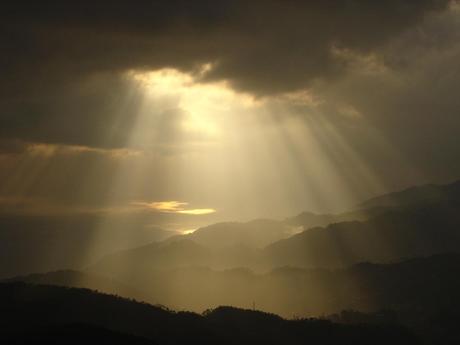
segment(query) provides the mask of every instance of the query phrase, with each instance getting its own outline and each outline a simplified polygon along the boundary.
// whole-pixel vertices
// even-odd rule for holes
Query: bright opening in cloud
[[[211,208],[186,209],[185,206],[189,205],[187,202],[171,201],[161,201],[159,202],[133,202],[132,205],[136,207],[140,207],[140,208],[153,210],[158,212],[167,213],[174,213],[192,215],[204,215],[214,213],[217,211]]]
[[[166,109],[176,108],[183,111],[182,116],[177,119],[179,128],[183,135],[201,136],[210,139],[218,139],[225,129],[225,116],[234,114],[241,107],[249,108],[257,104],[252,96],[235,92],[224,82],[203,84],[196,80],[196,76],[184,73],[174,69],[165,68],[160,70],[145,72],[131,71],[128,76],[139,83],[144,87],[147,98],[156,100],[154,109],[158,109],[160,102]],[[203,71],[209,70],[213,66],[206,64],[202,67]]]

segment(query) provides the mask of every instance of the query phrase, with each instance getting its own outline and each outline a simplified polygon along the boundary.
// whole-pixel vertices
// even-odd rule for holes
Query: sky
[[[99,217],[101,224],[115,218],[142,220],[142,225],[184,231],[217,221],[288,217],[302,211],[339,212],[349,209],[369,197],[423,183],[447,183],[460,178],[460,96],[460,1],[427,0],[233,1],[43,1],[30,3],[19,1],[1,6],[0,95],[0,215],[53,217],[60,216]]]

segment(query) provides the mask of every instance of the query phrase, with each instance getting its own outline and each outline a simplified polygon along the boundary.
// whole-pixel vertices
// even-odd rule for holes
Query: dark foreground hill
[[[109,295],[104,295],[84,289],[67,288],[51,286],[30,285],[22,283],[2,283],[0,287],[0,320],[2,326],[0,330],[0,342],[12,344],[39,344],[41,339],[53,343],[75,343],[76,338],[88,343],[102,343],[129,344],[166,344],[297,344],[305,343],[316,344],[420,344],[417,338],[404,328],[394,325],[345,325],[323,320],[286,320],[275,315],[254,311],[223,307],[208,311],[202,315],[186,312],[174,312],[157,307]]]
[[[2,344],[15,345],[57,345],[63,344],[70,345],[93,344],[103,345],[107,344],[114,345],[156,345],[157,343],[149,339],[132,335],[109,330],[102,327],[95,326],[88,324],[44,324],[40,325],[28,325],[23,329],[14,328],[2,330],[0,334],[0,340]]]

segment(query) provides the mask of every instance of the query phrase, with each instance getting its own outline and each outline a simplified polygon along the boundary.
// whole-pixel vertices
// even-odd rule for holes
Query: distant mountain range
[[[257,274],[247,269],[239,268],[221,271],[217,271],[202,267],[192,267],[151,272],[143,275],[136,274],[111,278],[83,272],[62,271],[18,277],[8,280],[39,284],[44,284],[74,287],[83,287],[154,303],[160,303],[175,309],[191,310],[199,312],[222,305],[231,305],[249,309],[255,303],[258,309],[276,313],[285,317],[325,315],[337,313],[343,310],[354,310],[362,312],[374,312],[384,309],[391,309],[402,314],[431,313],[460,305],[460,254],[442,254],[423,258],[413,259],[391,264],[376,264],[364,263],[355,265],[345,269],[329,270],[325,269],[303,269],[288,267],[278,268],[263,274]]]
[[[284,240],[273,243],[264,249],[265,256],[272,266],[279,266],[288,265],[302,267],[341,267],[365,261],[380,263],[396,261],[406,258],[431,255],[439,253],[460,251],[460,203],[446,203],[424,204],[389,209],[381,214],[362,222],[343,222],[332,224],[324,228],[316,228],[310,229]]]
[[[455,251],[460,249],[458,231],[459,217],[460,181],[447,185],[425,185],[378,197],[362,203],[358,209],[337,215],[326,214],[322,215],[306,212],[284,220],[256,220],[244,223],[234,222],[220,223],[201,228],[188,235],[180,235],[157,228],[138,227],[123,229],[119,225],[98,229],[93,218],[85,219],[62,217],[49,222],[39,217],[0,217],[0,277],[62,269],[83,269],[88,266],[99,267],[99,271],[104,269],[110,272],[110,266],[125,267],[135,266],[139,272],[144,265],[150,269],[199,265],[220,269],[244,266],[256,270],[269,270],[274,267],[287,265],[303,267],[340,267],[364,261],[385,262],[424,255]]]
[[[209,242],[215,243],[218,237],[199,232],[196,241],[194,236],[186,236],[160,243],[156,243],[108,255],[89,268],[96,272],[110,274],[149,274],[155,270],[178,268],[194,265],[209,267],[215,269],[226,269],[234,267],[246,267],[258,271],[265,271],[276,267],[287,266],[306,268],[332,268],[343,267],[362,262],[387,263],[420,256],[427,256],[435,254],[460,251],[460,219],[459,204],[453,202],[449,203],[419,204],[397,208],[389,208],[364,221],[351,221],[334,223],[327,226],[308,229],[290,237],[276,241],[263,248],[252,247],[230,241],[228,237],[234,236],[234,225],[218,227],[218,233],[228,230],[229,234],[222,236],[222,242],[216,245],[204,245]],[[206,242],[203,237],[213,239]]]
[[[404,190],[387,194],[370,199],[358,205],[357,209],[369,209],[379,207],[401,207],[437,203],[449,203],[453,202],[458,203],[460,200],[460,180],[459,180],[452,183],[444,185],[429,184],[420,186],[411,187]]]
[[[460,339],[457,327],[460,318],[460,181],[444,186],[428,185],[382,196],[365,202],[353,211],[335,215],[320,215],[306,212],[284,220],[256,220],[244,223],[234,222],[220,223],[201,228],[188,235],[175,235],[156,228],[96,233],[84,228],[84,223],[64,222],[62,231],[44,226],[32,233],[30,224],[36,224],[36,219],[11,220],[3,217],[0,222],[12,225],[0,231],[0,275],[13,277],[0,283],[0,316],[9,331],[0,333],[10,343],[28,343],[33,338],[36,343],[58,341],[79,334],[83,342],[92,337],[112,343],[115,338],[126,344],[177,344],[187,342],[234,344],[296,344],[308,341],[329,344],[340,342],[358,344],[419,343],[410,333],[396,323],[411,329],[428,344],[458,344]],[[219,308],[220,305],[254,308],[291,318],[322,315],[329,319],[352,324],[347,326],[314,320],[286,321],[275,315],[232,308]],[[83,290],[58,288],[53,286],[88,288],[176,309],[200,312],[212,308],[203,315],[186,312],[177,312]],[[90,245],[95,236],[105,236],[108,242],[98,256],[88,255],[82,260],[82,249]],[[42,270],[54,272],[27,275],[23,273]],[[27,325],[28,332],[19,331],[22,324]]]
[[[181,240],[186,239],[207,247],[214,248],[220,248],[232,246],[244,246],[254,248],[262,248],[269,244],[282,239],[287,238],[298,232],[298,229],[286,222],[266,219],[259,219],[243,223],[239,222],[231,222],[219,223],[200,228],[188,235],[178,236],[172,238],[169,240]]]

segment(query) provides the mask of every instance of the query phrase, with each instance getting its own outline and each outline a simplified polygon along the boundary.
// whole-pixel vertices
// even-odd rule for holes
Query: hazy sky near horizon
[[[184,230],[217,221],[290,216],[302,211],[336,212],[350,208],[364,199],[420,183],[447,183],[460,177],[460,96],[460,1],[425,0],[238,1],[67,1],[16,2],[1,7],[0,93],[0,214],[17,215],[90,215],[145,218],[145,225]]]

